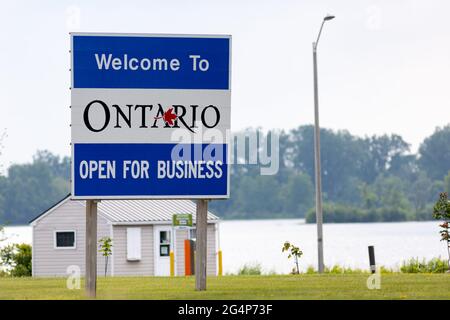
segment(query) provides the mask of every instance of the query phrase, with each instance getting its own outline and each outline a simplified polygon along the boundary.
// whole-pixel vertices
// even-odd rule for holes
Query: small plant
[[[294,246],[294,245],[287,241],[286,241],[283,246],[282,248],[282,252],[286,252],[285,251],[289,252],[288,257],[289,260],[292,257],[294,257],[295,265],[296,265],[296,269],[294,268],[292,273],[295,274],[299,274],[300,272],[299,267],[299,263],[298,261],[299,259],[303,254],[299,247]]]
[[[310,266],[307,267],[306,274],[313,274],[317,273],[317,272],[314,267],[310,265]]]
[[[108,259],[112,254],[112,239],[109,237],[104,237],[99,240],[99,251],[105,258],[105,278],[107,274],[108,261]]]
[[[441,241],[445,241],[447,245],[448,260],[447,262],[448,272],[450,272],[450,236],[449,232],[450,230],[449,226],[450,220],[450,202],[448,198],[448,193],[444,192],[440,194],[439,199],[434,206],[433,211],[433,217],[436,219],[444,221],[439,225],[441,229],[439,233],[440,233],[441,237]]]
[[[238,270],[237,274],[240,275],[261,275],[262,273],[261,263],[254,263],[252,264],[245,264]]]

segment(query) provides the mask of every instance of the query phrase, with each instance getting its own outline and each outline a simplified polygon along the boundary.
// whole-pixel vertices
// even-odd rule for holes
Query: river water
[[[398,268],[401,262],[412,257],[431,258],[440,256],[444,258],[447,254],[445,244],[440,241],[438,221],[429,222],[370,223],[324,224],[324,242],[325,264],[330,265],[339,264],[344,266],[368,269],[368,245],[374,245],[377,263],[392,268]],[[315,224],[305,224],[303,220],[295,219],[281,220],[228,220],[220,223],[220,245],[223,252],[223,265],[225,273],[233,273],[245,264],[260,263],[264,272],[288,273],[293,267],[293,261],[287,259],[287,254],[280,252],[284,241],[289,241],[300,247],[304,254],[300,260],[301,269],[304,270],[310,265],[316,266],[317,262],[316,228]],[[32,232],[31,227],[25,226],[5,227],[5,235],[8,239],[0,244],[24,242],[32,244]]]

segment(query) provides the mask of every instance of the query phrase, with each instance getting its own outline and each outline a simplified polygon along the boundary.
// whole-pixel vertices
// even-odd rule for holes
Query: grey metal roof
[[[98,205],[98,212],[113,223],[131,223],[166,222],[171,222],[173,214],[189,213],[193,214],[193,219],[195,222],[196,204],[190,200],[167,200],[102,200]],[[208,211],[208,221],[220,220],[217,216]],[[85,201],[80,201],[81,205],[85,205]],[[80,200],[72,200],[76,202]]]

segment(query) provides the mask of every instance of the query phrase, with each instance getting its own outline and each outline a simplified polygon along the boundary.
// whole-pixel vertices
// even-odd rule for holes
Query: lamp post
[[[323,27],[325,22],[334,19],[333,15],[327,15],[323,19],[317,39],[313,44],[313,59],[314,81],[314,100],[315,122],[314,140],[315,146],[314,148],[315,152],[315,176],[316,198],[316,219],[317,229],[318,251],[318,269],[319,273],[323,273],[324,269],[323,239],[323,225],[322,198],[321,175],[320,145],[320,137],[319,114],[318,91],[317,61],[317,47]]]

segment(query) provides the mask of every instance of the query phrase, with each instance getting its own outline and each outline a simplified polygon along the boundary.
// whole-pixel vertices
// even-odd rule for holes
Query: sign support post
[[[86,240],[85,278],[85,289],[87,297],[92,298],[96,298],[97,267],[97,200],[86,200]]]
[[[208,200],[204,199],[200,199],[197,201],[196,212],[196,249],[195,266],[196,288],[197,291],[201,291],[206,290],[206,281],[207,259],[207,220],[208,204]]]

